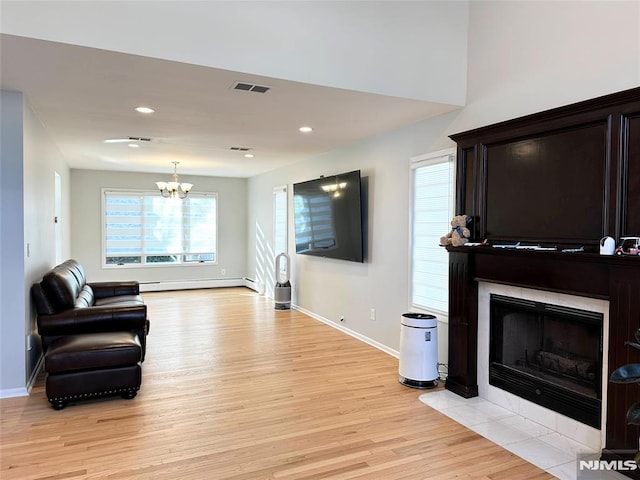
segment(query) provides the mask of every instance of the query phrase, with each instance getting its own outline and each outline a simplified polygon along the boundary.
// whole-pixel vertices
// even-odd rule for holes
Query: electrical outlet
[[[226,275],[226,270],[227,269],[223,268],[221,270],[221,275],[224,276]]]
[[[370,311],[370,319],[371,321],[375,321],[376,319],[376,312],[375,308],[371,308]]]

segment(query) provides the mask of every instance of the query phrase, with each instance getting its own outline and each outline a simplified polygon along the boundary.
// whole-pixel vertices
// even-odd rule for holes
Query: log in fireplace
[[[497,387],[598,429],[601,425],[602,353],[603,314],[578,309],[492,294],[490,300],[489,384]]]

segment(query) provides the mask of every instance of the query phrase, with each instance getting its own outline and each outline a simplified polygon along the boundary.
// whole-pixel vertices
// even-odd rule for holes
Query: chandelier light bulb
[[[193,184],[187,183],[180,183],[177,172],[177,165],[181,162],[173,161],[174,167],[174,171],[172,181],[166,182],[160,181],[155,183],[162,197],[167,198],[174,198],[183,199],[187,197],[189,192],[193,186]]]

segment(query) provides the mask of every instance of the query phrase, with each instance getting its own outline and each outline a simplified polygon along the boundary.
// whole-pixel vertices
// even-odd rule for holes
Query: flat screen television
[[[294,221],[296,253],[359,262],[363,262],[361,184],[360,170],[330,176],[325,176],[293,185],[294,203]]]

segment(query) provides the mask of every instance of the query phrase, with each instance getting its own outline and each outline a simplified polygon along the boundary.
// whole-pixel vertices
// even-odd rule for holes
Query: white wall
[[[399,317],[408,307],[409,157],[453,146],[448,135],[488,124],[606,94],[640,85],[640,2],[471,2],[469,24],[469,103],[463,109],[312,158],[286,168],[249,179],[249,235],[254,237],[256,223],[266,231],[265,238],[271,238],[271,191],[274,186],[359,168],[369,180],[369,201],[368,224],[369,259],[364,265],[293,255],[295,292],[294,300],[301,307],[333,322],[345,315],[347,327],[392,349],[399,349]],[[255,242],[249,239],[249,272],[257,269]],[[440,359],[445,358],[446,325],[440,323]],[[376,308],[378,313],[376,322],[369,320],[369,308]]]
[[[82,263],[89,281],[128,280],[137,280],[141,282],[172,281],[242,277],[246,276],[247,226],[247,179],[236,178],[207,177],[180,175],[180,180],[194,184],[193,192],[218,192],[218,265],[193,265],[181,267],[167,267],[163,266],[124,268],[102,268],[102,205],[101,188],[155,189],[155,181],[168,180],[172,173],[168,170],[166,175],[72,169],[71,174],[71,216],[72,222],[71,235],[72,239],[71,256]],[[224,267],[226,275],[222,276],[221,271]]]
[[[25,303],[16,300],[24,297],[23,224],[24,203],[22,190],[23,180],[23,99],[22,94],[15,92],[0,91],[1,120],[0,141],[0,212],[2,220],[0,224],[0,390],[0,396],[16,394],[26,394],[25,339]]]
[[[3,91],[0,98],[2,117],[1,141],[0,230],[0,276],[1,280],[0,297],[0,397],[26,394],[28,381],[32,378],[42,351],[36,333],[35,317],[30,298],[30,288],[32,283],[40,279],[43,273],[55,263],[53,212],[54,170],[61,175],[63,189],[62,204],[64,217],[68,218],[69,205],[68,184],[68,169],[61,155],[20,93]],[[63,252],[69,252],[69,229],[67,223],[63,230]],[[27,352],[27,336],[34,347]]]
[[[277,185],[288,184],[292,193],[291,184],[319,177],[359,169],[367,192],[367,218],[366,259],[364,264],[292,254],[293,303],[318,316],[341,325],[393,350],[398,350],[401,314],[407,311],[409,303],[408,282],[409,218],[409,159],[413,156],[450,147],[453,143],[444,136],[456,114],[446,114],[428,123],[424,122],[404,129],[378,136],[288,167],[249,179],[249,277],[262,270],[274,269],[270,258],[263,264],[257,246],[258,227],[263,232],[267,251],[273,249],[272,189]],[[292,201],[290,192],[289,219],[289,252],[294,252]],[[441,361],[446,361],[446,327],[439,337],[442,348]],[[376,308],[376,321],[370,321],[370,308]],[[343,324],[339,320],[342,315],[346,318]]]
[[[27,381],[33,373],[42,352],[36,325],[36,313],[31,302],[30,291],[31,285],[40,280],[46,271],[56,264],[55,240],[55,200],[54,176],[56,171],[61,176],[61,214],[59,219],[62,230],[62,253],[64,258],[70,254],[70,220],[69,169],[62,155],[49,136],[45,128],[30,108],[26,99],[24,114],[24,246],[25,250],[24,261],[25,284],[24,290],[26,317],[26,335],[30,337],[32,348],[26,356]],[[22,346],[27,342],[23,338]]]
[[[158,1],[81,2],[74,1],[3,1],[1,28],[4,33],[93,47],[315,84],[456,105],[464,104],[466,89],[466,34],[468,4],[463,1],[389,1],[385,2],[357,1],[206,1],[202,2]]]
[[[573,2],[539,1],[510,2],[498,1],[471,1],[470,6],[467,104],[453,128],[461,131],[634,87],[640,85],[640,1],[587,1]]]

